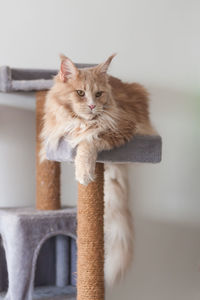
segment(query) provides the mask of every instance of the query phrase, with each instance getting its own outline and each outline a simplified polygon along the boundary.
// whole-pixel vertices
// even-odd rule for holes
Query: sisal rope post
[[[78,187],[78,225],[77,234],[78,238],[77,243],[78,251],[77,274],[77,300],[104,300],[104,194],[103,190],[104,184],[104,165],[100,163],[96,163],[96,180],[87,186],[79,184]]]
[[[44,105],[45,101],[46,93],[45,91],[40,91],[36,93],[36,208],[39,210],[55,210],[60,209],[61,205],[60,204],[60,163],[58,162],[49,161],[45,160],[44,162],[40,163],[39,156],[41,142],[40,139],[40,134],[42,127],[42,122],[44,111]]]

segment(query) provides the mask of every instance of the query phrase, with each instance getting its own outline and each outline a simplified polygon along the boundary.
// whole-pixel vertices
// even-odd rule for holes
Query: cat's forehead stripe
[[[91,74],[88,72],[89,73],[85,72],[84,71],[82,79],[83,81],[83,86],[85,91],[95,91],[99,88],[98,87],[97,83],[96,83],[94,78],[92,78]]]
[[[86,82],[85,89],[87,91],[91,90],[90,89],[90,85],[87,83]]]

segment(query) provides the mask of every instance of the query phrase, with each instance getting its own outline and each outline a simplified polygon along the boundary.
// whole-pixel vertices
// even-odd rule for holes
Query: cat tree
[[[5,246],[9,277],[9,287],[6,300],[32,300],[32,294],[35,263],[41,244],[47,236],[53,235],[61,233],[75,237],[76,232],[75,211],[68,209],[60,209],[60,166],[58,162],[65,161],[73,161],[76,153],[74,149],[71,149],[64,139],[62,139],[56,152],[50,152],[47,146],[47,156],[50,161],[40,165],[37,160],[37,205],[38,211],[31,209],[7,210],[1,208],[0,213],[0,231]],[[108,151],[104,151],[99,154],[96,165],[96,181],[89,184],[88,186],[78,185],[77,234],[78,255],[77,266],[77,300],[104,300],[104,248],[103,215],[104,208],[103,199],[103,163],[108,161],[113,162],[121,162],[125,163],[136,162],[158,163],[161,159],[161,138],[158,136],[136,136],[128,143],[121,147]],[[45,96],[45,92],[41,91],[50,88],[52,84],[51,76],[56,74],[56,71],[30,70],[11,69],[7,67],[0,68],[0,90],[5,92],[22,90],[27,91],[34,90],[38,91],[36,98],[37,104],[36,108],[37,122],[37,137],[41,129],[41,121]],[[65,281],[66,268],[62,266],[67,264],[64,253],[67,246],[63,242],[58,240],[57,245],[61,252],[58,268],[58,272],[62,269],[60,282]],[[12,231],[9,235],[5,230],[9,218],[5,218],[10,214],[15,217],[11,225]],[[31,256],[27,256],[27,241],[32,248],[32,252]],[[37,138],[37,153],[40,147],[39,139]],[[27,283],[27,275],[31,279]],[[78,67],[84,67],[87,65],[78,65]],[[20,242],[15,246],[17,239]],[[17,264],[17,269],[13,269]],[[21,239],[19,239],[19,232]]]

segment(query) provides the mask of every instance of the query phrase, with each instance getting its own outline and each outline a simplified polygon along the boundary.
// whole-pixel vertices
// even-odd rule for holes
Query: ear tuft
[[[109,67],[112,60],[116,55],[116,53],[115,53],[111,55],[105,62],[100,64],[96,67],[98,72],[103,73],[107,73]]]
[[[74,64],[69,58],[62,54],[60,54],[61,63],[60,70],[60,77],[62,81],[65,81],[71,78],[74,78],[74,80],[77,76],[79,71],[78,70]]]

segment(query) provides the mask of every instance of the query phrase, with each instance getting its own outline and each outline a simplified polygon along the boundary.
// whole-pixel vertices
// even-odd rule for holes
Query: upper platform
[[[46,90],[50,89],[53,83],[53,78],[58,72],[58,70],[35,69],[25,69],[11,68],[8,66],[3,66],[1,67],[0,68],[0,92],[8,92],[25,91],[23,92],[34,91]],[[74,64],[79,68],[83,68],[95,66],[95,64]]]
[[[122,146],[117,148],[115,148],[109,151],[103,151],[99,153],[97,160],[98,162],[129,163],[135,162],[146,163],[159,163],[161,160],[162,141],[160,136],[156,135],[136,135],[133,139]],[[47,148],[47,158],[50,160],[62,162],[62,161],[67,162],[73,162],[76,154],[76,149],[71,148],[69,144],[63,138],[59,144],[58,148],[55,152],[51,151]]]

